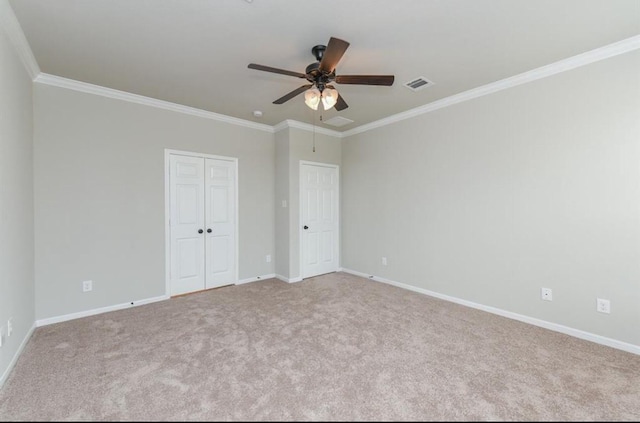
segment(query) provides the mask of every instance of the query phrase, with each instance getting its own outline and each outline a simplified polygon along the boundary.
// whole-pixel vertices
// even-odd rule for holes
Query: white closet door
[[[170,243],[171,265],[170,269],[171,287],[171,296],[204,289],[205,283],[204,234],[205,206],[204,160],[200,158],[176,155],[170,155]]]
[[[206,205],[205,209],[206,235],[206,288],[212,288],[236,283],[236,215],[236,163],[231,161],[206,158],[205,166]]]
[[[301,164],[301,193],[302,255],[302,278],[338,271],[338,244],[339,240],[338,233],[339,218],[338,201],[338,168],[317,165]]]

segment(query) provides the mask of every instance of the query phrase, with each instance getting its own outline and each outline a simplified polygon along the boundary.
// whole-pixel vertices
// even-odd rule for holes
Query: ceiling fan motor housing
[[[318,62],[312,63],[306,67],[305,72],[307,80],[317,86],[318,89],[322,92],[326,85],[334,80],[336,76],[334,71],[330,73],[324,73],[319,69],[321,60],[326,47],[322,45],[317,46],[313,47],[312,51],[318,60]]]

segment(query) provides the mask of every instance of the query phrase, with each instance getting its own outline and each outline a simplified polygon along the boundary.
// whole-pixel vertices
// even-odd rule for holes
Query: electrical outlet
[[[382,257],[381,261],[382,263],[382,265],[386,266],[387,264],[387,259],[386,257]]]
[[[92,282],[91,280],[87,280],[82,282],[82,290],[83,292],[87,292],[92,291]]]
[[[4,328],[2,327],[0,327],[0,347],[2,347],[4,343]]]
[[[610,314],[610,301],[606,299],[603,299],[597,298],[597,311],[603,313]]]
[[[273,260],[271,260],[271,255],[266,255],[265,257],[265,261],[268,263],[269,263]]]
[[[13,329],[13,318],[9,318],[7,322],[7,337],[9,337],[12,335]]]
[[[282,208],[286,208],[287,206],[287,200],[282,200]]]
[[[552,301],[552,289],[546,288],[541,288],[541,299],[547,301]]]

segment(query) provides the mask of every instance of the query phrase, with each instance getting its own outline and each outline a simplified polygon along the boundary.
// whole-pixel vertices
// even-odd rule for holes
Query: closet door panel
[[[205,266],[204,253],[205,249],[204,224],[205,187],[204,180],[204,159],[186,156],[170,155],[170,237],[171,259],[170,267],[171,289],[171,296],[204,289],[205,285]]]
[[[236,162],[206,158],[205,163],[205,184],[206,196],[205,219],[207,227],[206,235],[207,239],[206,258],[206,287],[211,288],[236,283],[237,281],[235,256],[236,250]]]

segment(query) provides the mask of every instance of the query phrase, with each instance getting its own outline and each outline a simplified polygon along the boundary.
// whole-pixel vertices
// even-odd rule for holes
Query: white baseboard
[[[254,282],[269,279],[275,278],[278,276],[275,274],[268,274],[266,275],[258,276],[256,277],[243,279],[238,281],[236,285]]]
[[[276,274],[275,277],[278,279],[288,283],[293,283],[302,281],[302,278],[300,277],[292,278],[288,278],[284,276]]]
[[[7,368],[0,378],[0,388],[2,387],[8,378],[23,350],[30,339],[37,325],[34,323],[27,333],[16,352],[10,362]]]
[[[532,317],[473,302],[406,284],[350,269],[343,268],[343,272],[406,289],[412,291],[484,311],[554,331],[628,352],[638,355],[640,355],[640,346],[609,338],[599,335]]]
[[[80,318],[128,308],[139,306],[165,300],[169,299],[171,296],[164,295],[161,296],[135,301],[89,310],[63,315],[44,319],[36,320],[35,325],[38,327],[52,324]]]

